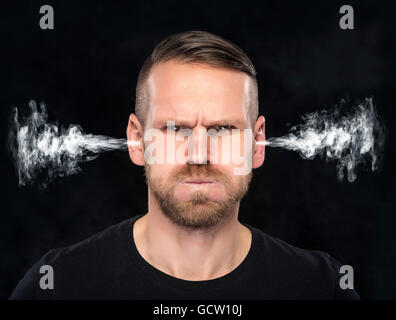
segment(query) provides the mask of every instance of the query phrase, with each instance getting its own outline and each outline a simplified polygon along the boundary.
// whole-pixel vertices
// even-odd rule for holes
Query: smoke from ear
[[[373,172],[378,169],[382,155],[385,139],[384,126],[379,119],[372,98],[367,98],[362,101],[355,104],[349,113],[343,114],[343,108],[348,103],[344,100],[334,107],[332,113],[325,110],[318,112],[313,112],[302,117],[304,123],[293,127],[288,135],[280,137],[271,138],[264,142],[265,145],[273,147],[280,147],[289,150],[296,151],[305,159],[312,159],[319,155],[327,160],[335,160],[337,164],[338,178],[343,181],[345,172],[346,172],[348,181],[353,182],[356,178],[356,167],[361,164],[369,163]]]
[[[67,129],[47,121],[47,113],[45,105],[41,103],[38,110],[36,101],[30,100],[28,113],[25,117],[19,113],[17,108],[13,109],[9,139],[9,147],[13,157],[19,181],[19,185],[24,186],[38,180],[44,187],[50,182],[57,178],[81,172],[80,163],[96,159],[101,153],[116,150],[127,150],[129,145],[135,145],[139,142],[99,135],[85,134],[80,126],[72,124]],[[337,162],[338,177],[342,181],[346,171],[348,181],[353,182],[357,178],[356,169],[359,164],[369,163],[373,171],[378,169],[381,158],[385,140],[384,126],[379,119],[372,98],[366,98],[354,106],[348,114],[341,109],[346,105],[346,101],[342,100],[331,113],[325,110],[308,114],[302,117],[304,123],[293,127],[287,135],[280,137],[274,137],[262,142],[257,143],[272,147],[278,147],[298,152],[304,159],[314,159],[317,155]]]
[[[10,136],[10,147],[14,160],[19,180],[19,185],[23,186],[33,182],[39,178],[43,185],[45,186],[56,178],[66,176],[77,173],[81,170],[80,165],[81,162],[94,160],[98,157],[100,153],[113,150],[120,150],[127,149],[127,143],[125,139],[117,139],[100,135],[85,134],[80,126],[72,124],[66,129],[55,124],[47,122],[47,113],[45,104],[41,102],[39,110],[35,101],[31,100],[29,104],[30,113],[25,117],[19,115],[17,107],[13,109],[12,122]]]

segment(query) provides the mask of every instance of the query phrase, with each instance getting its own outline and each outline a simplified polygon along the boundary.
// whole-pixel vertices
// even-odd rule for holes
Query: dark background
[[[2,260],[0,266],[0,297],[6,299],[30,266],[49,249],[75,243],[111,225],[147,210],[147,194],[142,167],[133,166],[126,152],[107,153],[95,161],[84,163],[80,174],[57,180],[45,190],[36,186],[20,188],[7,148],[8,119],[11,106],[26,107],[30,99],[47,102],[50,121],[58,121],[65,126],[78,123],[86,132],[124,138],[129,114],[133,111],[137,74],[145,58],[159,41],[172,33],[195,29],[212,32],[236,43],[248,54],[257,69],[260,92],[260,113],[266,117],[266,137],[281,136],[289,130],[288,124],[298,124],[302,115],[316,110],[329,108],[341,98],[349,97],[351,101],[373,95],[375,104],[388,129],[387,143],[382,171],[375,173],[360,168],[355,183],[338,182],[335,163],[327,163],[322,159],[304,160],[294,152],[268,148],[264,165],[256,170],[248,196],[241,204],[240,219],[296,246],[328,252],[343,263],[353,265],[355,272],[355,286],[363,299],[396,298],[396,232],[396,215],[394,130],[394,80],[395,38],[392,32],[395,27],[396,12],[391,1],[358,1],[354,2],[320,1],[260,1],[256,3],[229,1],[143,1],[139,2],[109,1],[7,1],[0,5],[0,33],[1,179],[1,205],[0,244]],[[53,5],[55,15],[55,30],[39,29],[39,7],[45,4]],[[341,4],[351,4],[355,12],[355,30],[340,30],[339,25]]]

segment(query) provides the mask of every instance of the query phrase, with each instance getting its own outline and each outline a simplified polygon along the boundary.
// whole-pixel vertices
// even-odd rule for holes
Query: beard
[[[169,175],[169,181],[164,182],[161,176],[155,178],[152,174],[150,165],[145,165],[145,172],[146,182],[164,215],[169,218],[172,222],[179,226],[193,230],[210,228],[226,220],[231,217],[233,209],[247,193],[252,176],[252,171],[247,175],[240,177],[234,184],[229,177],[210,164],[187,164]],[[193,176],[213,178],[224,185],[226,190],[226,197],[222,200],[210,200],[205,193],[201,191],[196,191],[188,201],[182,201],[177,199],[174,195],[174,185],[182,179]]]

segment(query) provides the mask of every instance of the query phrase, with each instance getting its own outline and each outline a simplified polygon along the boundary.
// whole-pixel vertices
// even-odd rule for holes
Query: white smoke
[[[291,128],[290,132],[287,136],[271,138],[264,142],[265,145],[272,147],[280,147],[289,150],[296,151],[305,159],[312,159],[318,156],[322,156],[329,160],[336,160],[337,164],[338,176],[340,180],[344,180],[344,171],[346,171],[348,181],[353,182],[356,178],[356,168],[359,164],[370,163],[372,171],[377,170],[382,154],[385,138],[384,126],[380,122],[371,98],[367,98],[361,102],[356,104],[349,113],[343,116],[341,115],[342,107],[345,107],[346,101],[342,100],[339,105],[335,107],[333,112],[329,113],[325,110],[308,114],[302,117],[304,123]]]
[[[29,104],[29,113],[25,118],[18,114],[18,109],[14,107],[9,143],[10,150],[13,156],[19,180],[19,184],[23,186],[38,180],[45,186],[56,178],[78,173],[81,169],[79,163],[96,159],[102,152],[117,150],[127,150],[128,144],[137,143],[101,135],[85,134],[79,125],[71,125],[66,129],[55,124],[47,122],[47,113],[45,104],[41,102],[39,111],[35,101],[31,100]],[[356,104],[350,113],[342,116],[340,111],[346,103],[344,100],[330,112],[325,111],[311,113],[302,117],[304,123],[293,127],[287,136],[270,138],[262,143],[267,146],[278,147],[298,152],[305,159],[311,159],[322,155],[325,159],[337,161],[338,178],[342,180],[346,170],[349,183],[356,179],[356,167],[360,164],[369,162],[373,171],[377,169],[381,158],[385,138],[384,127],[380,122],[371,98],[366,98],[363,102]]]
[[[44,185],[58,177],[66,176],[77,173],[81,170],[79,164],[84,161],[89,161],[97,158],[100,153],[113,150],[127,150],[127,141],[124,139],[117,139],[100,135],[85,134],[80,126],[71,124],[68,129],[66,129],[55,124],[47,122],[47,113],[45,104],[41,102],[39,111],[34,100],[29,101],[30,113],[27,117],[20,119],[17,108],[14,108],[12,123],[12,130],[10,136],[11,149],[14,159],[20,185],[25,185],[33,182],[39,178]]]

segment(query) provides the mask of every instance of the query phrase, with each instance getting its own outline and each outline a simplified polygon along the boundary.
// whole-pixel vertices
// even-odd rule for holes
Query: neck
[[[149,210],[147,214],[135,222],[133,233],[135,243],[140,255],[149,263],[161,271],[177,278],[195,281],[215,279],[229,273],[243,261],[249,251],[251,243],[251,233],[249,229],[241,224],[238,219],[239,202],[230,214],[228,219],[210,228],[202,230],[191,230],[177,225],[167,218],[160,209],[155,198],[149,192]]]

